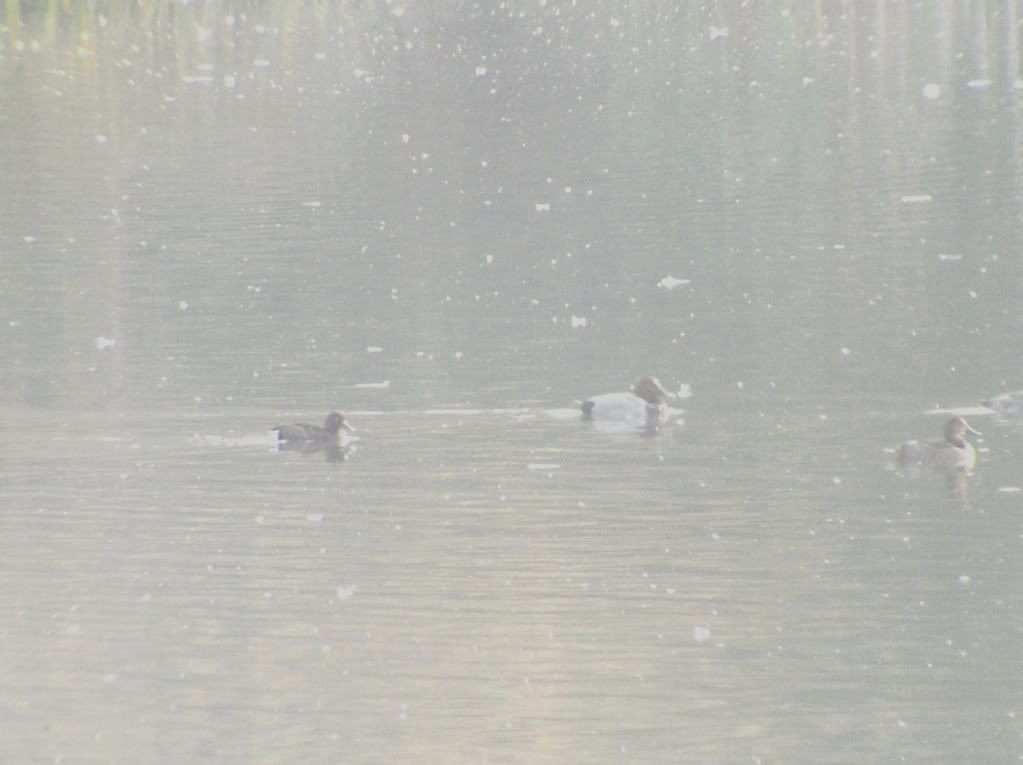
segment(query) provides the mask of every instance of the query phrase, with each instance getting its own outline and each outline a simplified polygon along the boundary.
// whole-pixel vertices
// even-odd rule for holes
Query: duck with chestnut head
[[[910,440],[901,444],[897,452],[897,460],[900,467],[904,468],[914,466],[928,466],[951,472],[972,470],[976,466],[977,454],[976,449],[966,438],[967,434],[981,435],[961,417],[953,417],[946,423],[943,439],[924,441]]]
[[[326,416],[323,427],[307,423],[299,423],[276,426],[270,430],[274,434],[275,448],[285,451],[299,451],[307,454],[322,451],[326,453],[328,461],[336,462],[343,461],[347,453],[348,434],[356,432],[340,412],[332,411]]]
[[[630,391],[601,394],[588,398],[581,403],[582,419],[601,425],[606,425],[624,429],[633,429],[645,431],[656,431],[666,418],[667,412],[666,399],[675,399],[676,395],[667,391],[656,377],[645,376],[638,379],[632,386]]]

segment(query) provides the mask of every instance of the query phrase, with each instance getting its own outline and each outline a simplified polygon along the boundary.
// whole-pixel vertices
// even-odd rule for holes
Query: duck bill
[[[980,436],[983,435],[981,432],[975,429],[968,424],[964,422],[965,429],[968,433]]]
[[[351,433],[355,433],[358,431],[346,422],[343,421],[340,425],[341,428]]]

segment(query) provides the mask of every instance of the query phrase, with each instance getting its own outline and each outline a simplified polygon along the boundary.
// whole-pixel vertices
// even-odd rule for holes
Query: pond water
[[[0,760],[20,763],[653,762],[1008,762],[1023,758],[1021,571],[1023,431],[974,408],[990,395],[1023,387],[1023,265],[1020,258],[1023,114],[1016,3],[932,2],[677,5],[546,2],[485,4],[153,2],[39,7],[9,2],[0,35],[0,346],[0,404],[7,441],[0,464],[0,672]],[[601,432],[565,410],[648,374],[693,391],[656,436]],[[972,477],[894,471],[892,448],[905,437],[939,438],[948,410],[969,412],[981,458]],[[269,429],[279,422],[319,421],[340,408],[359,431],[344,461],[273,449]]]

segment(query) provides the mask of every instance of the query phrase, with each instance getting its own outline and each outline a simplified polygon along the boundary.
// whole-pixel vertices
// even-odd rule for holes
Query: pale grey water
[[[671,10],[553,2],[434,6],[206,2],[116,4],[55,19],[29,14],[0,33],[0,348],[0,409],[6,426],[0,471],[0,761],[21,763],[564,762],[1007,762],[1021,759],[1021,431],[973,416],[984,436],[977,474],[953,492],[939,475],[904,478],[887,469],[885,447],[941,431],[931,407],[971,406],[996,391],[1022,388],[1023,274],[1019,253],[1021,108],[1015,3],[874,3],[853,11],[680,5]],[[681,421],[654,438],[600,434],[553,411],[648,373],[694,387]],[[333,406],[349,412],[361,438],[345,463],[269,450],[266,428],[282,421],[319,419]],[[668,275],[691,282],[668,291],[656,285]]]

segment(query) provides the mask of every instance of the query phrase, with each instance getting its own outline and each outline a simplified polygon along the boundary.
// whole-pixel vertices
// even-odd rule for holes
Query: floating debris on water
[[[336,594],[338,599],[343,601],[349,599],[353,596],[357,589],[355,585],[346,586],[344,585],[338,585],[336,588]]]
[[[911,194],[901,196],[901,201],[906,204],[918,204],[931,202],[933,199],[932,195],[928,194]]]
[[[923,411],[924,415],[937,415],[946,414],[944,415],[967,416],[990,415],[993,411],[987,407],[981,406],[967,406],[969,407],[937,408]]]
[[[690,284],[692,280],[679,278],[668,275],[661,279],[657,284],[657,286],[664,289],[671,290],[681,286]]]

